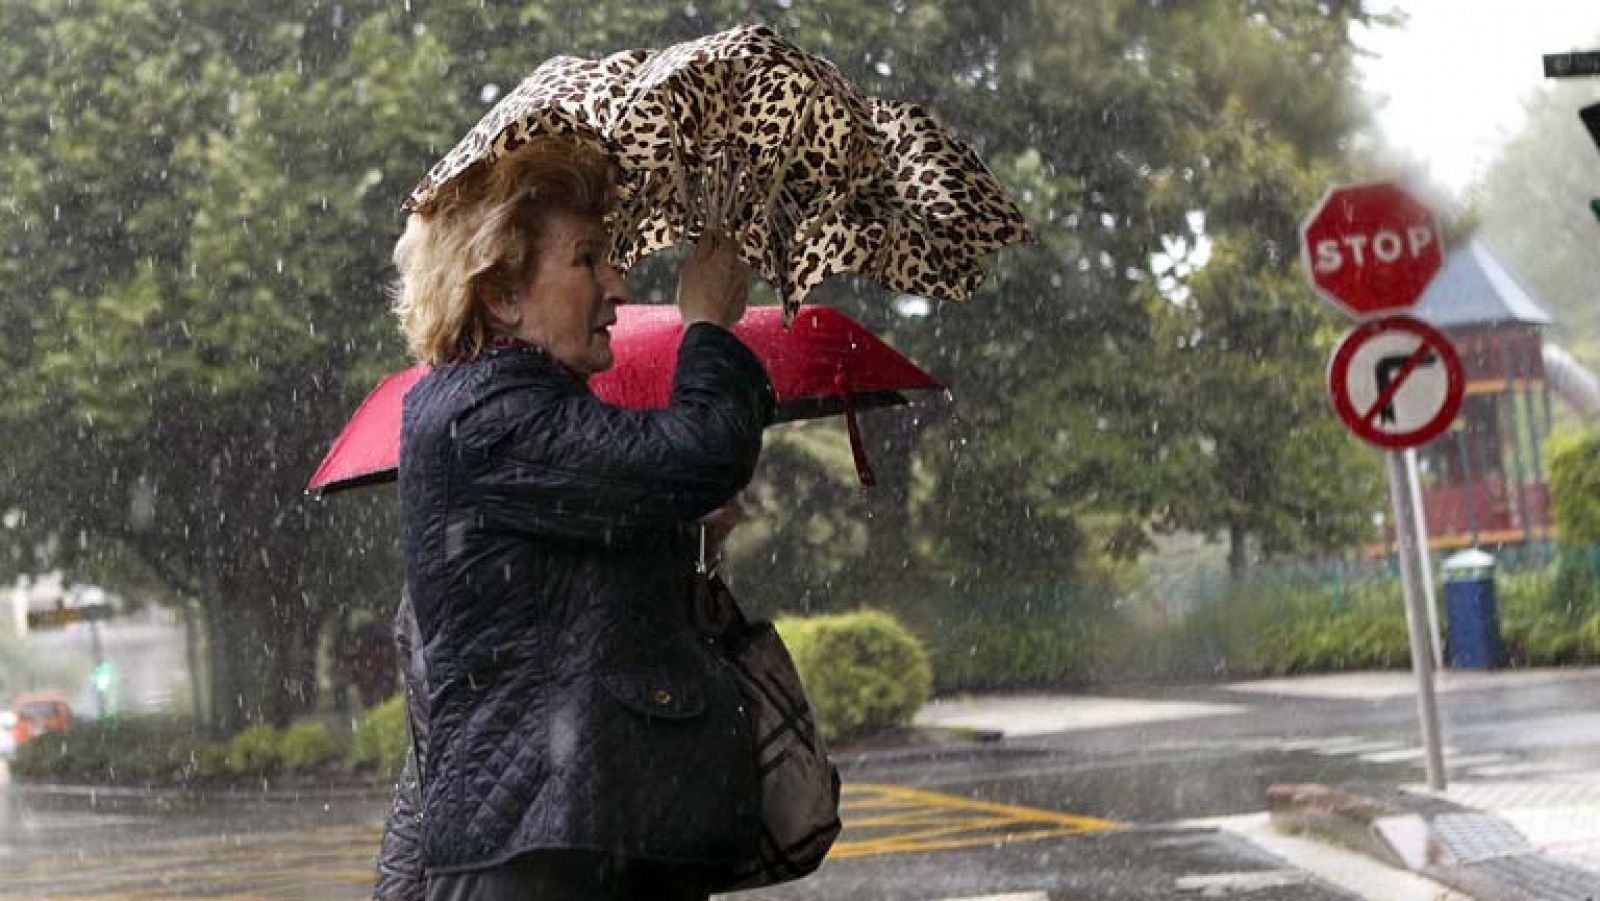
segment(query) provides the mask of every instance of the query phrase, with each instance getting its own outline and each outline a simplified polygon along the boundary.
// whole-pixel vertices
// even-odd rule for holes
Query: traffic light
[[[112,663],[106,661],[98,664],[91,670],[90,681],[92,687],[96,693],[103,695],[111,689],[115,680],[115,669]]]

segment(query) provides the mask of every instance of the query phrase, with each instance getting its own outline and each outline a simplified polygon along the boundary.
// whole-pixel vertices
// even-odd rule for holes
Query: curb
[[[1398,869],[1421,870],[1430,864],[1439,850],[1421,816],[1408,813],[1389,803],[1320,784],[1281,784],[1270,786],[1267,792],[1267,805],[1271,823],[1280,832],[1315,836],[1376,859]]]
[[[1408,870],[1482,901],[1600,901],[1595,874],[1549,858],[1535,848],[1509,823],[1494,814],[1445,801],[1388,790],[1340,788],[1317,784],[1285,784],[1268,787],[1267,800],[1272,826],[1284,833],[1309,835],[1356,851],[1397,869]]]
[[[267,805],[300,803],[309,800],[373,803],[386,802],[392,797],[393,786],[334,785],[319,787],[268,787],[264,789],[248,789],[235,786],[206,788],[154,787],[19,782],[13,781],[6,788],[12,795],[86,807],[90,809],[175,808],[215,802]]]

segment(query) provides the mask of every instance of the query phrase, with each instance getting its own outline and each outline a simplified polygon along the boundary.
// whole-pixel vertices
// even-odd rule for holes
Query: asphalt
[[[1594,867],[1600,752],[1600,669],[1444,675],[1440,690],[1451,787],[1441,796],[1424,790],[1410,677],[1404,673],[1360,674],[1238,684],[1127,686],[1085,694],[1013,695],[941,700],[923,711],[918,729],[837,750],[845,781],[845,833],[824,868],[807,880],[742,896],[790,901],[1036,901],[1236,897],[1259,901],[1417,901],[1589,897],[1585,887],[1600,883]],[[204,797],[61,787],[0,787],[0,898],[360,898],[370,892],[372,858],[384,809],[382,791],[305,792],[245,791]],[[1339,793],[1364,815],[1312,828],[1281,803],[1267,811],[1273,786],[1312,786]]]

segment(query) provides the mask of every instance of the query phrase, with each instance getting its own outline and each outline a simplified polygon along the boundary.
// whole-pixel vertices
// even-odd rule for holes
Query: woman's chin
[[[615,364],[614,355],[608,345],[602,349],[595,350],[588,354],[585,362],[588,375],[595,375],[608,370]]]

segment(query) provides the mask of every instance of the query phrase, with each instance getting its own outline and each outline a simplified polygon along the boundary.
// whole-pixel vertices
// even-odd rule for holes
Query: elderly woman
[[[725,242],[702,241],[680,275],[677,301],[686,324],[668,408],[634,412],[605,404],[586,388],[589,377],[613,365],[610,329],[628,288],[607,260],[611,173],[606,161],[558,138],[539,138],[493,164],[470,170],[410,222],[394,253],[401,277],[396,308],[415,357],[436,367],[405,398],[399,490],[407,594],[415,614],[411,653],[419,810],[400,810],[385,843],[385,862],[404,861],[406,837],[418,831],[429,899],[703,899],[728,867],[752,856],[760,826],[754,758],[739,696],[725,663],[690,624],[688,601],[696,549],[690,527],[733,499],[751,477],[774,403],[761,363],[728,329],[743,313],[748,278]]]

